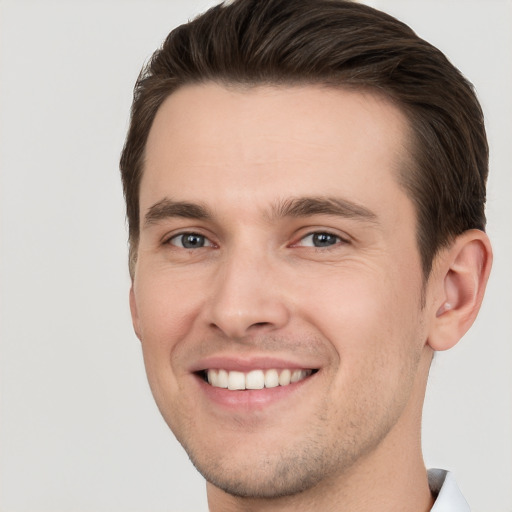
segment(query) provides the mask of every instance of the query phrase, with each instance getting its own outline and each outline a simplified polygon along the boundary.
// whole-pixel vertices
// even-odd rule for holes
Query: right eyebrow
[[[173,201],[168,198],[164,198],[150,207],[144,217],[144,226],[148,226],[168,218],[177,217],[193,219],[206,220],[211,219],[212,215],[205,206],[194,203],[177,201]]]

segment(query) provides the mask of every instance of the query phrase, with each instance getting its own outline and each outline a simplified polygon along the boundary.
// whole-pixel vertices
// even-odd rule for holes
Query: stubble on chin
[[[355,462],[374,449],[386,434],[373,431],[365,440],[360,438],[361,427],[353,424],[346,429],[340,428],[340,437],[334,442],[327,437],[329,419],[323,415],[317,417],[317,426],[307,435],[288,444],[284,434],[280,449],[272,452],[258,451],[257,445],[253,446],[252,456],[243,457],[245,452],[234,449],[231,453],[220,454],[208,452],[207,442],[202,448],[193,448],[182,443],[195,467],[210,484],[234,497],[252,499],[274,499],[295,496],[312,489],[321,484],[337,481],[339,477],[348,472]],[[252,441],[249,434],[247,443]]]

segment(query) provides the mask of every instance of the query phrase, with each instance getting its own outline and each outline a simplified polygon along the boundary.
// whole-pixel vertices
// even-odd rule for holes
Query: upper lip
[[[209,369],[223,369],[229,371],[236,371],[247,372],[257,369],[265,370],[272,369],[318,369],[320,366],[311,365],[311,363],[299,362],[287,359],[277,357],[259,356],[252,357],[229,355],[216,355],[204,358],[196,362],[191,366],[190,371],[194,373]]]

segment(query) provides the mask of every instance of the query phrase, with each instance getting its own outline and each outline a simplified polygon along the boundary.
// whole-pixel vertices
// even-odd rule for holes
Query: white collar
[[[454,477],[450,472],[439,469],[430,469],[428,472],[428,479],[430,488],[433,495],[437,497],[431,512],[470,512],[470,508],[459,489]]]

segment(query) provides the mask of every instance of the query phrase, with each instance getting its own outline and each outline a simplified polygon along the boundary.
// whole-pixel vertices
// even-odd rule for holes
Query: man
[[[210,511],[243,510],[422,511],[469,510],[450,473],[425,470],[420,446],[421,410],[433,352],[452,348],[471,325],[480,307],[492,261],[484,214],[488,153],[482,113],[471,86],[443,55],[394,18],[366,6],[340,0],[238,0],[218,6],[172,32],[140,76],[136,86],[130,127],[121,162],[130,236],[131,308],[135,331],[141,341],[150,386],[163,417],[206,480]]]

